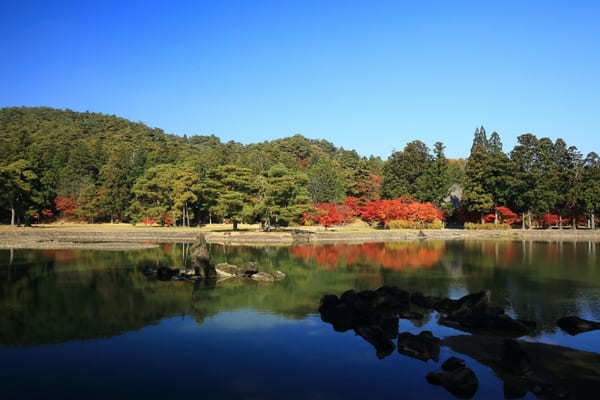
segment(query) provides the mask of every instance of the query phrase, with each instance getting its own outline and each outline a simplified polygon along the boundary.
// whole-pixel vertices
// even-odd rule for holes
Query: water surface
[[[371,289],[386,284],[429,294],[455,298],[476,290],[491,289],[493,302],[505,306],[514,317],[537,321],[540,331],[530,339],[600,353],[600,332],[591,332],[569,337],[554,326],[557,318],[573,314],[600,321],[600,278],[599,245],[592,243],[564,243],[451,241],[438,242],[279,247],[210,247],[214,261],[238,264],[256,260],[264,272],[283,271],[288,278],[273,284],[237,281],[216,284],[153,281],[141,272],[147,266],[183,267],[188,261],[188,244],[168,244],[156,249],[122,252],[74,250],[0,251],[0,399],[45,398],[176,398],[296,398],[300,399],[407,398],[454,398],[441,387],[431,386],[424,380],[427,372],[439,369],[439,363],[418,361],[395,352],[380,361],[373,347],[351,331],[340,333],[321,320],[317,310],[322,294],[339,294],[348,289]],[[465,359],[478,376],[480,385],[475,398],[504,398],[502,382],[484,365],[443,347],[440,362],[453,354]],[[421,321],[400,320],[400,330],[415,333],[427,328],[440,338],[462,333],[436,324],[437,314],[432,312]]]

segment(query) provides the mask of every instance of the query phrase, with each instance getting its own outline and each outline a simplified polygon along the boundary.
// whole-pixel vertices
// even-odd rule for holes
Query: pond
[[[410,358],[396,351],[380,359],[374,347],[351,330],[337,333],[330,324],[322,321],[318,309],[322,295],[393,285],[408,291],[453,298],[489,288],[493,304],[501,305],[515,318],[536,321],[537,331],[525,340],[555,344],[600,354],[600,330],[570,336],[556,327],[556,319],[571,314],[600,321],[600,245],[592,242],[430,241],[417,243],[374,243],[358,245],[301,245],[290,247],[209,247],[213,261],[239,265],[255,260],[264,272],[283,271],[287,279],[270,284],[235,279],[216,284],[152,280],[141,272],[148,266],[182,267],[188,262],[189,244],[166,244],[158,248],[124,252],[73,250],[0,250],[0,399],[45,398],[225,398],[274,399],[455,398],[441,386],[430,385],[424,377],[450,356],[462,357],[480,380],[475,398],[505,399],[504,384],[491,367],[442,345],[438,362]],[[441,339],[466,333],[438,324],[438,313],[427,312],[422,320],[399,319],[399,331],[415,333],[428,330]],[[530,390],[523,398],[537,398]]]

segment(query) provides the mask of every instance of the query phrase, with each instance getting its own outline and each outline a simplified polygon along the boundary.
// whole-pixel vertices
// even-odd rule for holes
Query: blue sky
[[[495,2],[425,1],[251,1],[202,2],[102,1],[5,1],[0,3],[0,106],[37,105],[114,114],[179,134],[214,134],[225,140],[256,142],[300,133],[311,138],[324,138],[365,155],[374,154],[384,156],[417,138],[431,145],[438,140],[445,142],[450,157],[468,156],[474,128],[482,123],[488,131],[498,130],[508,151],[521,133],[530,132],[555,139],[560,136],[584,152],[600,149],[600,2],[506,1]]]

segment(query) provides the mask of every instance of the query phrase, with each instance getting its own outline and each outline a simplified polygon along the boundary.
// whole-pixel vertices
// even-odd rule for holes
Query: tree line
[[[115,116],[40,107],[0,108],[0,222],[26,225],[67,217],[89,222],[123,222],[190,226],[213,222],[255,222],[284,225],[307,222],[306,216],[327,208],[324,204],[342,204],[349,196],[361,205],[386,205],[378,200],[403,198],[433,205],[450,220],[470,220],[488,217],[500,207],[510,208],[526,216],[530,225],[544,214],[575,220],[584,216],[591,218],[597,212],[600,187],[598,156],[593,152],[585,158],[573,147],[569,147],[560,139],[555,142],[528,134],[519,137],[519,143],[508,155],[503,152],[499,135],[495,132],[488,138],[483,127],[477,129],[469,158],[465,160],[450,160],[445,157],[443,144],[437,141],[431,149],[421,141],[411,141],[400,151],[394,151],[386,161],[374,156],[365,157],[324,140],[309,139],[299,135],[281,139],[246,145],[232,141],[224,143],[214,135],[178,136]]]

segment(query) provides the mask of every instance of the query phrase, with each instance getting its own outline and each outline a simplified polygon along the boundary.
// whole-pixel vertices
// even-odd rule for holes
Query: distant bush
[[[512,229],[511,225],[504,223],[492,224],[494,223],[484,224],[467,222],[464,224],[464,228],[468,230],[507,230]]]
[[[392,220],[385,223],[385,227],[388,229],[441,229],[443,228],[443,223],[440,219],[436,219],[430,222],[411,221],[405,220]]]

